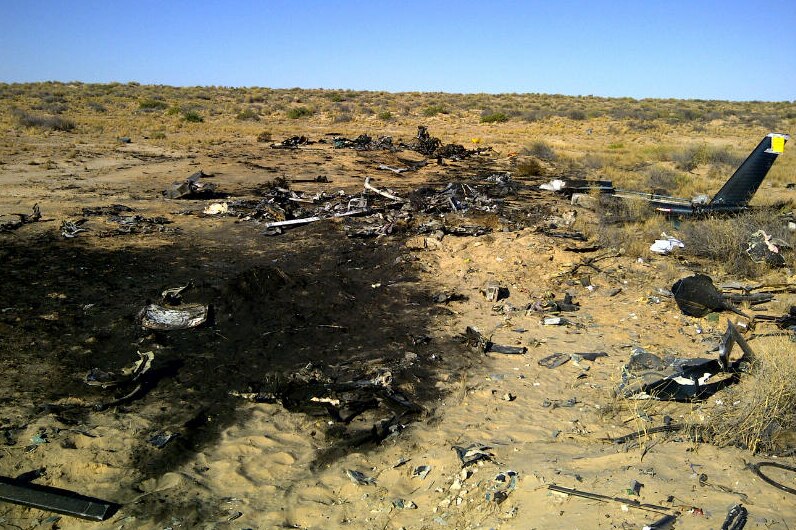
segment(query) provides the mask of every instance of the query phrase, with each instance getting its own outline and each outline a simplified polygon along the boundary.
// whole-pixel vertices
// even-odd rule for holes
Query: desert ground
[[[784,249],[785,266],[774,268],[747,259],[745,233],[763,228],[790,243],[796,159],[791,141],[752,202],[766,212],[732,220],[678,221],[630,212],[617,221],[594,194],[580,206],[538,185],[560,176],[610,180],[632,189],[662,188],[673,195],[713,194],[766,133],[796,131],[795,103],[607,99],[536,95],[389,94],[364,92],[38,83],[0,87],[0,346],[3,376],[0,382],[0,475],[24,484],[51,486],[114,504],[108,518],[98,522],[0,501],[1,528],[126,529],[406,528],[639,529],[673,513],[676,529],[719,529],[736,503],[749,510],[746,528],[796,529],[795,496],[762,480],[748,465],[766,461],[794,467],[794,333],[726,311],[698,317],[684,315],[668,292],[675,281],[695,273],[709,274],[717,285],[775,286],[773,300],[760,305],[738,304],[747,315],[784,315],[796,301],[792,253]],[[638,348],[662,357],[712,358],[729,321],[738,326],[761,361],[709,398],[686,402],[630,399],[617,394],[624,367]],[[147,307],[206,307],[201,325],[170,330],[147,326]],[[453,149],[450,156],[419,152],[418,125]],[[663,231],[684,241],[685,247],[667,256],[648,251]],[[206,189],[168,199],[168,192],[199,171]],[[794,490],[794,472],[768,466],[766,475]],[[551,491],[550,484],[616,498],[601,500]],[[775,363],[776,383],[754,370],[766,362]],[[310,217],[318,221],[278,227],[268,223]],[[491,352],[488,344],[510,346],[521,353]],[[733,427],[726,419],[747,411],[750,417]],[[166,302],[162,291],[189,286]],[[137,373],[121,372],[141,358]]]

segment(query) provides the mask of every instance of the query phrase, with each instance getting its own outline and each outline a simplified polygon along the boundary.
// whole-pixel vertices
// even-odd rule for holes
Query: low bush
[[[681,178],[679,173],[673,170],[659,166],[652,166],[646,170],[647,178],[647,183],[650,190],[660,193],[671,195],[678,189]]]
[[[503,123],[509,121],[509,116],[502,112],[496,112],[492,113],[488,112],[486,113],[482,113],[480,121],[483,123]]]
[[[256,110],[251,108],[246,109],[241,111],[236,115],[236,119],[240,121],[259,121],[260,117]]]
[[[314,114],[313,110],[307,107],[303,106],[293,107],[287,111],[287,117],[291,119],[298,119],[311,116]]]
[[[76,126],[74,122],[59,116],[45,116],[35,115],[18,109],[14,109],[13,114],[17,121],[22,126],[68,132],[74,130]]]
[[[166,102],[162,100],[149,98],[151,99],[144,99],[139,102],[139,110],[149,111],[164,110],[168,108],[168,106]]]
[[[758,230],[763,230],[773,237],[782,239],[792,246],[796,244],[796,238],[788,230],[778,211],[772,208],[760,208],[734,217],[714,218],[684,222],[680,228],[681,239],[685,244],[682,255],[700,259],[711,260],[718,264],[729,274],[737,278],[757,278],[768,270],[765,265],[754,263],[746,252],[750,236]]]
[[[422,110],[421,114],[425,117],[431,117],[435,116],[439,114],[447,114],[450,112],[446,108],[440,105],[430,105]]]
[[[796,416],[793,412],[796,408],[796,365],[792,361],[796,347],[787,337],[780,336],[767,338],[753,343],[754,358],[738,383],[728,388],[702,425],[696,425],[698,429],[707,440],[719,446],[738,446],[749,450],[754,453],[760,451],[783,454],[793,447],[793,435],[796,430]]]
[[[549,146],[546,142],[540,140],[533,143],[531,146],[527,147],[523,150],[523,154],[530,155],[543,160],[550,161],[555,160],[557,156],[553,148]]]
[[[535,158],[524,158],[522,161],[518,161],[513,171],[513,175],[518,178],[538,176],[542,176],[545,175],[546,171],[545,167]]]
[[[200,123],[205,121],[201,114],[194,110],[187,110],[182,112],[182,116],[185,121],[195,123]]]
[[[104,113],[108,110],[105,106],[98,102],[92,101],[87,102],[87,107],[92,110],[99,113]]]

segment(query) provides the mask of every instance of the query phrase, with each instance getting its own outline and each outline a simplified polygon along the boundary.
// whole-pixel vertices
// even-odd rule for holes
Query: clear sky
[[[93,82],[135,81],[147,84],[247,86],[476,93],[531,92],[574,95],[796,101],[796,1],[792,0],[596,0],[592,1],[428,0],[226,0],[159,0],[0,0],[0,82],[65,81]]]

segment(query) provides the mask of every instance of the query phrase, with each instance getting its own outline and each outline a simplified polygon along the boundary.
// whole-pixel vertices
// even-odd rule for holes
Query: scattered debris
[[[506,500],[511,492],[516,489],[519,476],[517,472],[512,470],[498,473],[489,487],[485,496],[486,500],[498,504],[500,504]]]
[[[762,230],[758,230],[750,236],[746,252],[755,263],[764,263],[771,267],[783,267],[785,264],[785,260],[782,254],[781,250],[791,248],[788,244],[781,239],[772,237]]]
[[[677,519],[676,516],[667,514],[661,518],[654,522],[649,525],[645,525],[641,530],[671,530],[676,522]]]
[[[376,483],[375,478],[366,476],[365,474],[361,472],[356,470],[346,469],[345,472],[346,476],[354,483],[360,485],[375,485]]]
[[[535,301],[529,305],[526,312],[529,313],[533,312],[542,313],[574,312],[580,309],[579,303],[575,302],[571,294],[566,292],[562,301],[556,301],[554,295],[544,299]],[[563,322],[558,321],[552,322],[545,325],[559,325]]]
[[[81,228],[81,225],[85,223],[88,220],[83,218],[75,221],[71,221],[65,220],[62,223],[60,228],[62,236],[69,239],[77,237],[79,233],[88,231],[88,228]]]
[[[401,509],[416,509],[418,508],[417,504],[412,501],[408,501],[404,499],[395,499],[392,503],[394,508]]]
[[[86,207],[82,208],[82,213],[84,217],[99,216],[117,216],[123,213],[130,213],[136,211],[132,208],[121,204],[113,204],[108,206],[102,206]]]
[[[539,360],[538,365],[551,369],[557,368],[572,359],[569,354],[562,353],[554,353],[550,355]]]
[[[178,437],[179,437],[179,433],[162,432],[158,432],[151,437],[147,440],[150,444],[159,449],[164,447],[173,440]]]
[[[362,134],[354,139],[349,139],[341,136],[333,137],[333,147],[337,149],[347,148],[360,151],[367,150],[386,150],[393,151],[397,150],[390,136],[382,136],[375,140],[366,134]]]
[[[636,348],[628,363],[623,367],[622,380],[616,392],[626,397],[647,398],[675,401],[690,401],[707,399],[721,389],[738,381],[742,365],[747,359],[752,357],[752,352],[745,340],[735,326],[730,321],[719,347],[719,357],[714,359],[689,359],[670,357],[663,359],[641,348]],[[743,351],[743,355],[735,361],[730,361],[730,354],[736,342]]]
[[[147,329],[164,331],[179,330],[194,328],[207,322],[210,311],[209,306],[201,304],[182,304],[176,307],[164,307],[157,304],[148,304],[139,314],[139,318],[143,327]]]
[[[124,368],[117,373],[104,371],[98,368],[94,368],[88,372],[84,379],[85,383],[92,386],[99,386],[103,388],[111,388],[136,382],[150,370],[154,357],[154,353],[150,351],[148,352],[138,352],[139,359],[129,366]]]
[[[796,474],[796,467],[777,462],[763,461],[765,462],[752,463],[748,463],[746,467],[749,469],[765,482],[781,490],[791,494],[796,495],[796,488],[784,485],[775,481],[763,473],[760,468],[763,467],[772,467],[791,472]]]
[[[684,314],[696,317],[703,317],[711,312],[718,312],[727,310],[732,311],[750,320],[751,318],[728,302],[713,283],[712,278],[703,274],[697,274],[679,280],[674,283],[671,290],[678,306]]]
[[[9,214],[18,218],[5,221],[0,221],[0,233],[12,231],[17,229],[24,225],[36,222],[41,220],[41,212],[38,204],[34,204],[31,214],[25,214],[19,213]]]
[[[225,214],[229,213],[229,206],[227,202],[221,203],[214,203],[209,205],[203,209],[203,213],[207,215],[216,215]]]
[[[292,179],[291,182],[294,183],[331,183],[328,177],[324,175],[320,175],[310,179]]]
[[[546,317],[542,319],[542,324],[546,326],[560,326],[574,324],[571,320],[558,316],[554,316],[552,317]]]
[[[571,198],[573,194],[578,193],[587,194],[593,191],[610,194],[614,193],[615,189],[611,181],[601,180],[569,179],[554,179],[549,182],[539,185],[540,190],[557,192]]]
[[[730,509],[722,525],[720,530],[742,530],[746,524],[748,516],[748,511],[742,504],[735,504]]]
[[[179,229],[168,229],[164,225],[171,224],[171,220],[165,217],[160,216],[152,217],[146,217],[139,215],[120,215],[108,217],[108,221],[119,224],[117,229],[99,232],[97,236],[104,237],[109,237],[118,235],[135,234],[143,234],[155,232],[175,232]]]
[[[211,198],[216,195],[216,184],[201,181],[202,178],[212,177],[213,175],[206,174],[200,170],[190,176],[182,182],[175,183],[168,189],[163,192],[164,197],[168,199],[192,199]]]
[[[406,172],[411,171],[411,169],[402,167],[398,168],[389,166],[384,164],[380,164],[377,168],[378,169],[392,172],[396,174],[400,174]]]
[[[0,477],[0,500],[24,506],[95,521],[105,521],[118,510],[119,506],[113,503],[81,495],[64,489],[18,481],[7,477]]]
[[[182,301],[182,294],[186,291],[194,287],[194,281],[189,281],[186,285],[173,288],[169,288],[162,291],[161,295],[163,303],[173,306],[181,305]]]
[[[425,479],[428,474],[431,470],[431,466],[425,465],[421,465],[413,469],[412,474],[412,478],[420,478],[421,480]]]
[[[662,255],[666,255],[679,248],[684,248],[685,246],[683,242],[673,236],[669,236],[665,233],[661,233],[661,239],[654,240],[654,242],[650,247],[650,251]]]
[[[488,281],[483,290],[483,293],[487,301],[493,303],[498,301],[509,297],[509,291],[506,287],[501,287],[497,282],[493,281]]]
[[[437,158],[439,163],[445,158],[453,160],[462,160],[474,155],[490,150],[492,148],[480,148],[473,150],[469,150],[458,144],[449,144],[443,145],[439,138],[432,137],[425,126],[418,126],[418,130],[416,138],[417,142],[409,145],[401,144],[400,147],[411,149],[429,158]]]
[[[392,388],[392,375],[388,370],[369,378],[346,381],[335,380],[340,376],[325,373],[322,366],[310,363],[287,378],[273,378],[258,384],[252,384],[249,392],[231,392],[231,394],[246,398],[256,402],[279,403],[289,411],[311,414],[328,414],[334,421],[349,424],[357,417],[368,410],[377,409],[381,403],[394,415],[375,424],[372,429],[364,433],[359,443],[370,441],[378,442],[389,436],[400,432],[403,428],[401,422],[420,412],[421,408],[400,392]]]
[[[465,342],[471,347],[483,353],[519,354],[523,354],[527,352],[527,348],[523,346],[510,346],[495,344],[485,337],[474,327],[468,326],[465,331]]]
[[[370,184],[370,178],[366,177],[364,185],[365,189],[373,192],[384,197],[396,202],[407,202],[406,200],[399,197],[390,192],[381,190],[375,187]]]
[[[300,136],[296,135],[288,138],[277,144],[272,144],[270,148],[277,149],[297,149],[301,146],[315,143],[304,136]]]
[[[671,515],[672,509],[662,506],[651,504],[641,503],[637,500],[610,496],[600,494],[561,486],[554,484],[549,484],[548,489],[554,492],[605,502],[611,501],[618,502],[633,508],[656,512],[667,515]]]
[[[677,432],[681,430],[685,427],[683,424],[671,424],[654,427],[652,427],[641,430],[616,438],[604,438],[603,440],[619,445],[632,441],[634,441],[646,436],[653,434],[665,432]]]
[[[472,443],[466,447],[460,446],[453,446],[452,449],[456,451],[457,455],[462,463],[462,468],[480,461],[491,461],[494,455],[488,451],[491,447],[478,443]]]

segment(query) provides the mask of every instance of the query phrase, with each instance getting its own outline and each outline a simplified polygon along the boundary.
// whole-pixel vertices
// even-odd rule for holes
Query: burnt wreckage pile
[[[451,218],[446,214],[490,214],[497,218],[505,213],[502,207],[506,197],[517,194],[521,186],[506,172],[486,172],[471,177],[466,181],[452,182],[443,188],[421,187],[402,197],[391,190],[381,189],[373,185],[370,178],[365,179],[363,192],[355,194],[321,192],[311,193],[292,190],[287,179],[278,179],[261,189],[259,199],[242,198],[226,201],[203,211],[265,224],[264,235],[277,235],[290,228],[328,219],[342,220],[349,237],[377,237],[397,232],[421,234],[482,235],[492,231],[495,225],[465,222],[462,215]],[[376,139],[364,134],[352,139],[334,136],[333,148],[361,150],[387,150],[393,152],[403,149],[413,150],[425,156],[460,160],[486,152],[489,148],[469,150],[458,144],[443,145],[440,139],[430,136],[426,127],[419,126],[416,143],[394,145],[391,137],[385,136]],[[192,176],[184,183],[175,184],[186,194],[164,193],[169,198],[201,198],[194,189],[198,180]],[[425,161],[402,161],[406,167],[396,168],[380,164],[379,169],[399,173],[418,170],[426,165]],[[305,137],[292,137],[271,147],[280,149],[293,148],[312,143]],[[329,183],[327,178],[318,178],[312,182]]]
[[[264,223],[264,235],[277,235],[290,228],[329,219],[342,220],[347,234],[351,237],[376,237],[393,233],[424,234],[481,235],[492,232],[493,226],[469,220],[464,214],[490,214],[494,217],[502,215],[505,198],[516,193],[519,187],[507,173],[496,173],[481,177],[475,176],[470,183],[458,182],[450,183],[443,188],[422,187],[402,197],[392,191],[378,188],[367,178],[361,193],[350,195],[343,192],[333,193],[322,192],[310,193],[296,191],[276,184],[260,191],[261,199],[240,199],[228,201],[216,210],[224,215],[236,217],[241,220]],[[462,214],[453,217],[447,214]]]

